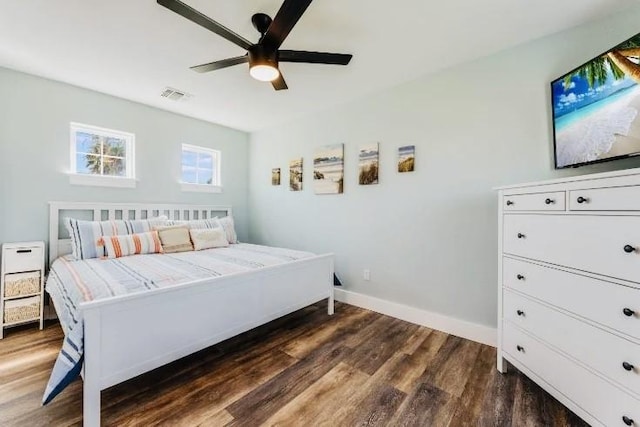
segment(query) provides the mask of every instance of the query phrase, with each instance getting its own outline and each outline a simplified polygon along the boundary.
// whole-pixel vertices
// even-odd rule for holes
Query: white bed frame
[[[333,279],[333,254],[324,254],[278,266],[266,267],[258,270],[193,282],[187,284],[79,304],[84,318],[84,371],[83,426],[100,426],[100,391],[122,382],[324,299],[328,298],[328,315],[334,314]],[[49,261],[71,252],[70,240],[60,237],[60,219],[65,216],[64,211],[92,211],[94,219],[140,219],[166,213],[171,219],[201,219],[218,215],[231,215],[231,207],[164,204],[96,203],[50,202],[50,222]]]

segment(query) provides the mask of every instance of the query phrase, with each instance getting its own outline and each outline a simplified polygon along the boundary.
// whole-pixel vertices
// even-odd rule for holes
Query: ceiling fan
[[[163,6],[241,47],[248,52],[244,55],[190,67],[197,72],[204,73],[248,62],[250,69],[250,75],[257,80],[271,82],[275,90],[289,89],[278,67],[279,62],[287,62],[346,65],[350,62],[352,55],[320,52],[316,52],[279,49],[290,32],[310,4],[312,0],[285,0],[273,20],[267,15],[263,13],[257,13],[252,16],[251,20],[254,27],[261,35],[258,42],[254,44],[179,0],[157,0],[157,3]]]

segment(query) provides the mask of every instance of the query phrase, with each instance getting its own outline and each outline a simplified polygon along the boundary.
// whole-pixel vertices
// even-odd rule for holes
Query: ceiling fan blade
[[[212,71],[236,65],[248,62],[248,56],[244,54],[243,56],[235,57],[204,64],[199,65],[190,67],[190,69],[199,73],[203,73]]]
[[[283,77],[281,71],[279,77],[275,80],[271,82],[273,86],[276,91],[289,89]]]
[[[341,65],[348,65],[353,56],[350,54],[343,54],[319,52],[284,50],[279,50],[279,62],[286,62],[309,63]]]
[[[274,49],[278,49],[310,4],[312,0],[285,0],[272,22],[264,36],[261,40],[262,43]]]
[[[249,41],[220,24],[214,21],[208,17],[179,0],[157,0],[157,3],[163,6],[201,26],[215,33],[233,43],[247,50],[252,45]]]

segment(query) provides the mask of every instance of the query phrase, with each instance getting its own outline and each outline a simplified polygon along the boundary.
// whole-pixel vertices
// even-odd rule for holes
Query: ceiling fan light
[[[280,75],[280,73],[278,69],[270,65],[261,64],[257,64],[250,67],[250,75],[255,79],[261,81],[267,82],[276,80]]]

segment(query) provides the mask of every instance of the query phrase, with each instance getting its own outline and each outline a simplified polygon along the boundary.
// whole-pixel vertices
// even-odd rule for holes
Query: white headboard
[[[169,219],[182,220],[204,219],[219,216],[232,216],[232,208],[228,206],[179,204],[169,203],[109,203],[87,202],[49,202],[50,213],[49,218],[49,262],[51,263],[60,256],[71,253],[71,241],[66,235],[66,230],[62,222],[63,217],[72,217],[80,219],[101,221],[123,219],[145,219],[160,215],[167,215]]]

